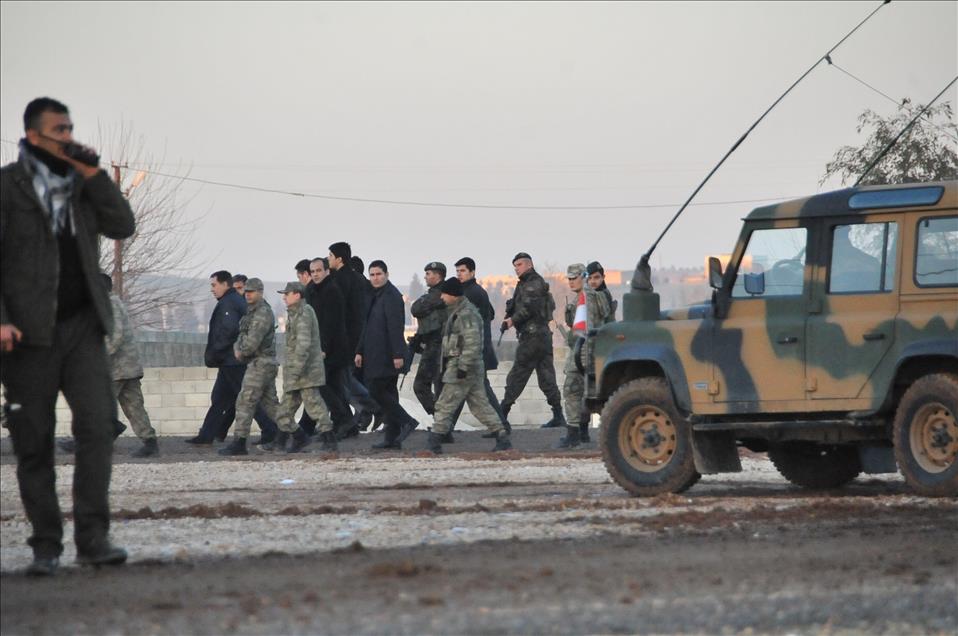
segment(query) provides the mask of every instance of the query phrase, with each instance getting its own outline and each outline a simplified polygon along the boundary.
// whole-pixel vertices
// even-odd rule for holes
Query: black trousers
[[[403,424],[416,421],[403,408],[400,403],[397,384],[399,375],[366,380],[372,398],[382,407],[384,418],[384,433],[386,442],[392,442],[399,436]]]
[[[343,367],[336,367],[325,365],[326,384],[320,388],[320,394],[327,406],[334,426],[334,431],[344,430],[352,424],[352,413],[348,405],[343,386]],[[316,422],[304,410],[298,425],[307,433],[313,435],[316,428]]]
[[[246,369],[245,365],[219,367],[217,371],[217,376],[211,394],[211,405],[197,436],[207,441],[211,441],[215,438],[225,438],[235,418],[235,405]],[[257,406],[254,417],[264,437],[268,440],[274,438],[279,428],[260,406]]]
[[[55,408],[58,392],[62,391],[72,412],[72,430],[76,443],[73,485],[75,543],[79,553],[96,552],[107,541],[110,519],[108,491],[111,475],[115,406],[103,332],[91,306],[70,319],[56,322],[53,347],[19,346],[3,357],[0,373],[9,405],[9,427],[13,446],[17,459],[17,476],[21,497],[27,517],[32,525],[32,536],[27,540],[37,557],[59,556],[63,549],[62,517],[55,488],[54,454]]]

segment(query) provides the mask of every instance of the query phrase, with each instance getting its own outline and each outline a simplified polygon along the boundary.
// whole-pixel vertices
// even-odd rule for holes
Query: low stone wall
[[[195,435],[203,421],[210,403],[210,393],[218,370],[199,366],[147,367],[142,382],[145,404],[154,427],[160,435]],[[537,427],[551,418],[551,411],[533,375],[510,414],[510,422],[517,427]],[[416,369],[415,365],[403,384],[400,396],[403,407],[425,427],[431,423],[431,419],[422,409],[413,392],[413,381]],[[501,362],[499,368],[489,374],[491,384],[499,399],[503,397],[506,377],[512,366],[512,361]],[[61,394],[56,409],[58,435],[70,435],[71,415],[68,407]],[[561,390],[564,379],[563,369],[566,351],[557,348],[555,365],[558,384]],[[466,408],[460,422],[467,428],[479,428],[479,424]],[[171,357],[178,355],[175,342],[165,342]],[[282,386],[282,366],[277,382],[278,393]],[[120,421],[128,423],[121,412]],[[129,428],[125,435],[133,435]]]

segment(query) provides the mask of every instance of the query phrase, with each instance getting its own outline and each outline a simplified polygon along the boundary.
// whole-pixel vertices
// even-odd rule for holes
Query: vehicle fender
[[[603,369],[603,377],[607,377],[604,372],[613,366],[627,362],[652,362],[657,364],[662,368],[671,387],[677,406],[684,411],[691,411],[691,402],[689,389],[684,368],[676,352],[669,346],[662,344],[649,343],[645,344],[631,344],[619,347],[610,353],[606,359]]]

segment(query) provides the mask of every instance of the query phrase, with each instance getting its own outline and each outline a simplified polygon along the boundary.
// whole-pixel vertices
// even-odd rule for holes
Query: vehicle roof
[[[934,182],[854,187],[820,194],[756,208],[745,218],[749,220],[764,220],[853,215],[923,208],[928,209],[958,208],[958,180]],[[892,192],[907,195],[907,191],[917,191],[927,188],[942,188],[942,195],[932,204],[876,205],[866,207],[850,204],[853,196],[859,193],[880,192]]]

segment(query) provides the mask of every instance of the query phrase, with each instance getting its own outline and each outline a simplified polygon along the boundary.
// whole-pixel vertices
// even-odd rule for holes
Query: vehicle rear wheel
[[[662,378],[644,378],[627,382],[616,391],[603,408],[601,416],[600,443],[604,463],[610,475],[616,483],[634,495],[647,496],[670,492],[674,493],[686,490],[700,478],[700,474],[695,470],[689,423],[676,407],[668,384]]]
[[[958,388],[958,375],[945,373],[925,375],[915,381],[904,394],[895,415],[893,434],[895,456],[900,470],[909,486],[919,494],[927,496],[958,496]]]
[[[801,441],[790,441],[770,445],[768,453],[769,458],[782,476],[792,483],[805,488],[816,489],[836,488],[854,480],[862,471],[859,456],[856,448],[848,445],[830,445]]]

